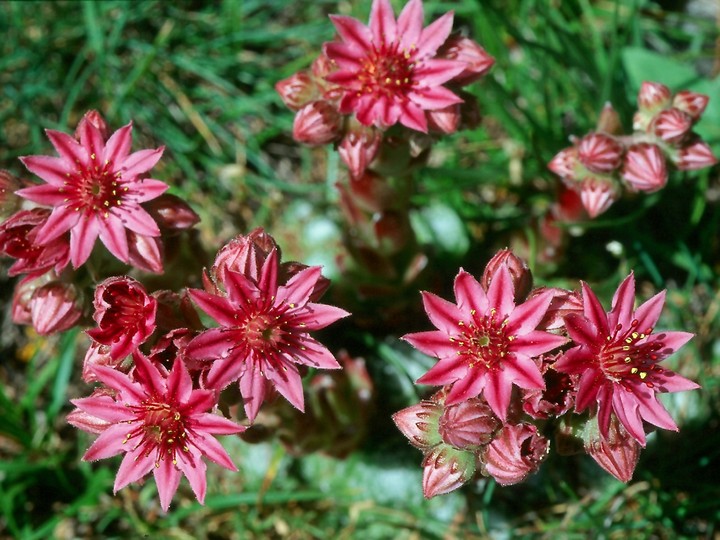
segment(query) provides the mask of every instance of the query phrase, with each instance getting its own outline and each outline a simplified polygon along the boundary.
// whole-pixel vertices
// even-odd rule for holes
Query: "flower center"
[[[458,343],[460,353],[465,356],[468,366],[472,368],[479,364],[489,371],[495,371],[502,368],[502,362],[508,353],[510,342],[515,338],[506,332],[507,318],[500,320],[495,309],[491,309],[488,315],[478,317],[475,310],[471,310],[472,322],[459,321],[458,325],[461,329],[460,335],[450,339]]]
[[[78,211],[83,211],[90,214],[101,214],[105,217],[109,217],[109,211],[122,205],[122,194],[129,189],[118,184],[122,173],[113,171],[111,162],[107,160],[102,164],[98,164],[96,155],[92,153],[91,158],[92,164],[88,167],[79,166],[74,174],[69,174],[65,186],[62,190],[68,193],[66,201]]]
[[[627,387],[641,381],[649,388],[653,388],[653,383],[647,378],[653,374],[663,373],[663,369],[656,364],[662,357],[657,353],[664,348],[665,344],[659,339],[649,342],[644,341],[654,330],[649,328],[643,332],[637,332],[639,321],[633,320],[628,328],[623,328],[622,324],[617,325],[612,335],[606,337],[607,342],[600,352],[600,364],[605,375],[610,379]]]
[[[282,337],[283,332],[275,320],[271,318],[268,314],[261,313],[254,316],[247,321],[244,328],[247,342],[252,349],[263,351],[267,348],[276,348]]]
[[[385,95],[386,97],[403,96],[409,92],[414,84],[413,75],[415,62],[411,61],[415,48],[414,46],[409,50],[398,50],[399,45],[396,41],[388,45],[383,43],[380,47],[374,46],[363,62],[361,70],[358,74],[358,78],[361,84],[359,94],[366,94]]]
[[[153,450],[157,450],[156,467],[159,466],[159,462],[168,457],[176,464],[176,455],[178,451],[188,452],[186,441],[187,435],[183,417],[176,407],[168,403],[153,401],[146,401],[142,405],[129,407],[136,413],[136,419],[129,423],[137,423],[136,427],[126,436],[123,443],[135,438],[139,438],[135,447],[145,446],[145,455],[149,455]]]

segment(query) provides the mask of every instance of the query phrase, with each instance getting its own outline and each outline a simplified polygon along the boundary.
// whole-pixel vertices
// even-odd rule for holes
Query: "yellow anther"
[[[640,378],[644,380],[646,378],[647,374],[647,372],[640,372],[640,375],[639,373]]]
[[[639,371],[638,368],[634,367],[632,368],[631,369],[631,374],[635,374]]]

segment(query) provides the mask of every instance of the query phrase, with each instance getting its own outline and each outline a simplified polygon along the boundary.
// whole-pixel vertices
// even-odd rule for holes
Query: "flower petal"
[[[448,12],[432,23],[423,30],[419,41],[416,56],[420,59],[436,55],[437,50],[447,39],[452,29],[454,15],[453,12]]]
[[[67,179],[67,174],[75,170],[69,168],[65,160],[61,158],[48,156],[27,156],[19,158],[29,171],[51,184],[55,185],[59,187],[63,186]],[[19,194],[22,190],[15,192]]]
[[[47,183],[21,189],[16,191],[15,194],[41,205],[52,206],[61,206],[67,202],[67,194],[61,191],[60,188],[52,184]]]
[[[356,19],[351,17],[339,15],[330,15],[329,17],[343,41],[355,49],[366,51],[371,49],[371,44],[372,36],[369,28]],[[333,43],[327,44],[332,45]]]
[[[48,244],[77,225],[81,218],[81,213],[73,210],[66,206],[61,207],[56,207],[52,212],[45,223],[37,233],[36,240],[39,244],[44,245]]]
[[[585,316],[597,329],[602,336],[609,336],[608,317],[597,297],[587,284],[585,282],[581,282],[583,301],[583,312]]]
[[[638,321],[637,326],[640,331],[647,333],[650,333],[646,330],[653,329],[659,318],[664,305],[666,292],[663,290],[642,304],[634,313],[634,318]]]
[[[146,454],[142,446],[134,450],[126,453],[122,461],[117,473],[113,489],[115,493],[124,487],[131,483],[139,480],[149,473],[153,468],[156,456],[156,452]]]
[[[172,498],[176,492],[182,475],[170,459],[165,458],[160,460],[152,470],[158,490],[161,507],[166,513],[169,508]]]
[[[152,237],[160,236],[160,232],[156,222],[153,219],[148,212],[138,205],[133,205],[130,207],[127,206],[118,208],[113,208],[113,212],[120,217],[125,227],[140,235]]]
[[[634,274],[631,272],[622,282],[614,294],[611,310],[607,317],[609,327],[613,329],[616,325],[620,325],[625,329],[629,329],[632,322],[635,298],[635,283]]]
[[[423,6],[421,0],[410,0],[404,7],[399,16],[397,22],[397,32],[400,42],[401,49],[412,50],[416,47],[420,40],[423,26]]]
[[[414,94],[418,94],[424,96],[425,101],[432,101],[434,104],[432,108],[440,108],[464,101],[455,94],[443,87],[438,86],[451,80],[465,70],[467,64],[459,61],[443,59],[430,59],[424,61],[414,69],[413,74],[414,79],[417,83],[417,87],[410,96],[415,102]],[[446,104],[441,106],[440,103]]]
[[[457,335],[461,330],[459,325],[464,324],[468,322],[464,312],[460,311],[457,306],[448,301],[441,298],[432,293],[423,291],[422,296],[424,307],[427,314],[432,323],[440,330],[451,336]]]
[[[488,404],[501,421],[505,423],[507,416],[507,411],[509,406],[512,387],[512,383],[506,379],[502,371],[496,371],[487,373],[487,379],[483,394]]]
[[[487,293],[488,301],[488,305],[490,309],[496,309],[501,319],[509,316],[513,311],[515,307],[514,296],[514,287],[509,269],[506,265],[500,265],[493,275],[489,284]]]
[[[480,314],[484,314],[487,310],[488,306],[486,293],[478,281],[470,274],[461,268],[454,282],[454,292],[458,309],[465,311],[475,311]]]
[[[265,398],[266,392],[266,380],[255,366],[248,366],[245,370],[239,377],[239,381],[240,391],[243,398],[245,412],[250,422],[253,422]]]
[[[454,356],[453,357],[439,360],[438,363],[416,381],[417,384],[433,385],[440,386],[454,383],[467,375],[468,369],[467,362]]]
[[[216,295],[211,294],[199,289],[187,289],[187,293],[195,304],[203,311],[221,325],[227,327],[235,327],[238,321],[235,317],[237,310],[230,304],[226,298]],[[217,332],[219,329],[213,329]]]
[[[119,218],[112,213],[102,221],[102,227],[100,228],[99,235],[101,241],[112,254],[121,261],[128,263],[129,259],[129,250],[126,230]]]
[[[69,135],[55,130],[45,130],[46,134],[56,150],[61,157],[66,160],[66,164],[74,170],[76,170],[78,166],[87,167],[89,159],[88,152],[76,139]]]
[[[100,226],[98,219],[95,215],[84,215],[77,223],[75,227],[71,229],[70,238],[70,243],[71,261],[74,268],[78,268],[87,261],[93,249],[94,245],[99,233]]]
[[[128,424],[115,424],[109,426],[104,430],[87,450],[82,459],[85,461],[94,461],[111,457],[119,454],[127,450],[127,444],[123,444],[128,431]]]
[[[106,143],[102,157],[103,161],[108,161],[113,165],[113,169],[127,158],[131,147],[132,139],[132,121],[113,133]]]
[[[304,399],[302,382],[296,366],[292,364],[285,363],[280,370],[272,366],[267,365],[264,371],[265,375],[279,393],[285,397],[293,406],[304,413]]]
[[[164,151],[164,146],[156,149],[147,149],[138,151],[131,154],[118,166],[117,170],[122,173],[122,180],[129,181],[136,177],[145,173],[154,167],[161,158]]]
[[[439,358],[445,358],[455,356],[458,350],[457,344],[451,341],[446,333],[439,331],[427,331],[407,334],[401,338],[409,343],[417,349],[427,355]]]
[[[373,42],[376,47],[380,47],[383,44],[389,44],[396,40],[396,24],[394,14],[391,6],[389,0],[374,0],[371,9],[369,24],[372,35]]]

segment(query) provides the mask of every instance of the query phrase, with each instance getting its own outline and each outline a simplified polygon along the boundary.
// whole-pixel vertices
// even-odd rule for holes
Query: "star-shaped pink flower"
[[[98,237],[111,253],[123,262],[129,262],[127,231],[132,231],[140,235],[152,237],[161,235],[157,224],[140,204],[158,197],[169,187],[163,182],[145,177],[146,173],[156,164],[162,155],[164,147],[130,153],[132,124],[122,127],[106,140],[100,128],[85,115],[78,126],[77,137],[48,129],[46,133],[60,157],[30,156],[20,158],[29,170],[44,180],[46,184],[20,189],[17,194],[38,204],[54,207],[45,225],[37,233],[36,241],[41,245],[49,244],[70,230],[70,256],[73,267],[80,267],[88,258]]]
[[[566,352],[555,364],[555,370],[571,374],[580,374],[575,407],[579,412],[589,408],[597,411],[599,429],[604,438],[608,438],[611,415],[613,411],[628,432],[643,446],[646,442],[643,420],[662,428],[677,431],[677,426],[657,397],[657,392],[675,392],[700,388],[697,384],[659,365],[661,361],[671,355],[692,338],[693,334],[685,332],[653,332],[664,303],[665,291],[659,293],[634,310],[635,281],[631,273],[620,285],[615,294],[611,311],[606,313],[596,296],[586,283],[582,283],[583,314],[571,313],[565,317],[566,330],[577,345]]]
[[[439,358],[439,362],[417,381],[419,384],[452,385],[446,400],[448,406],[483,394],[493,412],[505,422],[513,384],[526,389],[544,389],[544,382],[540,370],[532,358],[548,352],[566,342],[566,338],[535,329],[546,314],[553,296],[551,292],[542,293],[516,306],[512,278],[506,265],[501,265],[493,275],[487,291],[468,273],[461,269],[455,280],[454,287],[457,306],[429,292],[423,292],[423,302],[429,318],[438,330],[408,334],[402,338],[424,353]]]
[[[411,129],[427,132],[427,122],[425,111],[442,109],[463,100],[442,85],[466,70],[466,62],[436,58],[437,49],[447,40],[452,28],[453,14],[447,13],[424,29],[422,0],[409,0],[396,21],[392,8],[388,0],[373,0],[368,27],[352,17],[336,15],[330,16],[341,40],[325,44],[325,53],[339,68],[325,78],[343,91],[339,112],[346,114],[355,112],[360,124],[388,127],[399,122]]]
[[[339,308],[310,301],[312,293],[321,279],[320,267],[309,267],[298,272],[284,285],[278,285],[278,251],[274,248],[263,263],[257,280],[229,268],[225,268],[223,288],[228,292],[226,297],[194,289],[188,291],[191,298],[199,307],[219,323],[220,327],[204,331],[189,343],[186,352],[189,357],[200,360],[215,360],[207,376],[207,387],[221,389],[238,379],[248,418],[253,421],[266,395],[267,381],[294,406],[302,411],[304,407],[303,389],[298,364],[327,369],[339,369],[340,366],[330,351],[310,336],[309,332],[321,329],[350,314]]]
[[[217,405],[215,391],[193,389],[191,379],[181,360],[176,360],[169,374],[163,374],[140,353],[135,352],[133,377],[111,368],[97,365],[92,368],[98,380],[114,391],[115,396],[103,393],[71,401],[79,410],[84,421],[75,425],[92,432],[102,431],[100,435],[87,451],[82,459],[92,461],[106,458],[125,453],[113,486],[115,492],[132,482],[138,481],[152,470],[157,485],[162,509],[166,511],[183,475],[187,477],[199,502],[203,503],[206,491],[206,467],[203,456],[230,470],[237,470],[225,450],[212,435],[241,433],[245,428],[209,411]]]

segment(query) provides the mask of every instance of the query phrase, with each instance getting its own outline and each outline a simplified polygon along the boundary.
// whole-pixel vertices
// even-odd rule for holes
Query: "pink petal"
[[[679,349],[694,337],[694,334],[686,332],[680,332],[670,331],[651,335],[646,339],[645,343],[662,342],[663,348],[658,353],[665,357],[669,356]]]
[[[437,50],[447,39],[452,29],[454,13],[448,12],[425,28],[421,34],[416,55],[419,59],[436,55]]]
[[[75,227],[71,229],[70,240],[71,261],[74,268],[78,268],[87,261],[91,253],[99,233],[100,226],[97,216],[93,215],[84,215],[77,223]]]
[[[161,507],[166,513],[169,508],[172,498],[176,492],[182,475],[170,459],[165,458],[160,460],[152,470],[158,490]]]
[[[513,384],[526,389],[545,389],[545,383],[542,375],[536,363],[528,358],[513,358],[509,356],[504,363],[505,379]]]
[[[102,157],[103,161],[108,161],[113,164],[114,169],[122,163],[127,157],[131,148],[132,138],[132,122],[114,132],[106,143]]]
[[[611,419],[613,408],[612,404],[613,398],[612,389],[612,385],[603,385],[599,390],[596,400],[598,404],[597,419],[599,430],[602,436],[607,439],[609,434],[610,421]]]
[[[533,297],[519,305],[509,314],[507,328],[510,333],[518,335],[522,335],[534,330],[544,317],[553,298],[553,291],[549,290],[545,292]]]
[[[657,396],[654,391],[644,391],[635,393],[636,398],[639,405],[639,412],[641,417],[646,421],[661,428],[674,431],[678,431],[678,427],[664,406],[658,401]]]
[[[663,290],[642,304],[634,313],[634,317],[638,322],[637,327],[640,332],[649,333],[647,329],[653,329],[661,314],[665,300],[666,291]]]
[[[127,206],[113,209],[114,213],[119,216],[126,228],[136,233],[144,236],[155,237],[160,236],[160,232],[156,223],[150,215],[143,208],[138,205],[134,205],[129,208]]]
[[[186,354],[193,359],[206,360],[208,359],[227,358],[229,350],[235,345],[235,333],[224,328],[212,328],[202,332],[190,341],[186,348]]]
[[[484,314],[488,308],[486,292],[475,278],[467,272],[461,269],[455,279],[454,284],[454,292],[458,309],[465,311],[475,311],[480,314]]]
[[[608,317],[597,297],[587,284],[585,282],[581,282],[583,301],[583,310],[584,314],[596,327],[602,336],[609,336]]]
[[[639,403],[636,396],[632,393],[619,387],[612,395],[612,407],[618,418],[630,435],[636,439],[644,447],[646,443],[646,439],[642,420],[638,409]],[[607,436],[607,428],[602,435]]]
[[[664,370],[663,373],[654,376],[652,380],[659,392],[676,392],[693,390],[700,388],[700,385],[669,370]]]
[[[441,298],[432,293],[423,291],[422,295],[424,307],[427,314],[432,323],[440,330],[451,336],[458,334],[461,329],[460,324],[468,322],[464,312],[460,311],[457,306],[448,301]]]
[[[612,308],[607,317],[609,327],[613,329],[616,325],[620,325],[625,329],[629,329],[632,320],[635,300],[635,285],[634,274],[630,273],[623,281],[618,288],[613,297]]]
[[[535,357],[550,351],[565,344],[568,340],[563,336],[557,335],[542,331],[533,331],[518,337],[510,344],[510,351],[518,355],[530,357]]]
[[[343,41],[357,50],[370,50],[372,36],[369,28],[356,19],[350,17],[339,15],[330,15],[329,17]],[[327,46],[333,45],[333,43],[329,43]]]
[[[106,428],[98,437],[86,452],[82,459],[85,461],[94,461],[111,457],[119,454],[127,450],[127,443],[123,444],[127,434],[132,428],[127,424],[114,424]]]
[[[52,212],[48,219],[38,232],[36,238],[37,243],[45,245],[49,243],[76,226],[81,217],[81,213],[74,210],[66,206],[62,207],[56,207]]]
[[[288,358],[288,361],[295,361],[302,364],[324,369],[340,369],[341,367],[331,352],[323,345],[314,339],[307,336],[302,342],[304,349],[298,351],[294,358]]]
[[[193,387],[192,381],[188,373],[184,363],[181,359],[176,358],[173,365],[166,382],[167,388],[167,395],[171,396],[181,403],[187,403],[191,398]]]
[[[198,307],[221,325],[227,327],[235,327],[238,322],[235,317],[237,310],[229,303],[227,299],[219,296],[210,294],[202,290],[196,289],[187,289],[188,294],[192,300]],[[230,336],[224,336],[227,342]],[[216,332],[220,331],[217,329],[212,329]],[[194,344],[193,348],[198,346]],[[197,340],[196,337],[193,342]]]
[[[433,385],[440,386],[454,383],[467,375],[468,369],[467,363],[462,359],[457,358],[457,355],[453,357],[439,360],[438,363],[416,381],[417,384]]]
[[[338,307],[322,304],[308,303],[303,310],[293,313],[292,323],[303,327],[303,330],[310,331],[314,331],[324,328],[340,319],[351,315],[346,311]]]
[[[594,324],[587,317],[574,313],[570,313],[564,317],[565,327],[570,337],[575,343],[583,345],[597,351],[604,344],[601,336],[599,336],[598,331]]]
[[[190,453],[179,453],[177,457],[177,466],[187,478],[194,493],[199,503],[204,505],[204,500],[206,493],[207,486],[206,475],[206,464],[200,459],[199,452],[191,450]]]
[[[228,419],[213,413],[204,413],[194,417],[194,426],[196,430],[213,434],[228,435],[240,433],[246,430],[245,426],[239,425]]]
[[[515,307],[514,296],[514,287],[508,267],[502,264],[495,272],[492,277],[487,291],[488,303],[489,308],[495,308],[500,318],[508,317],[513,311]]]
[[[389,0],[374,0],[372,5],[369,23],[372,34],[373,43],[377,47],[384,43],[389,44],[396,40],[396,24],[394,14],[391,6]]]
[[[578,346],[566,351],[555,363],[553,367],[558,371],[570,374],[582,373],[589,369],[593,368],[595,364],[595,356],[586,346]]]
[[[456,355],[458,348],[457,344],[451,341],[446,333],[438,331],[429,331],[407,334],[401,338],[423,353],[433,357],[444,358]]]
[[[91,368],[99,380],[107,386],[120,392],[119,401],[129,402],[132,404],[140,403],[148,397],[139,384],[132,382],[130,378],[125,374],[115,369],[103,366],[97,365]]]
[[[441,59],[429,59],[418,65],[413,71],[414,80],[418,83],[414,93],[426,96],[424,100],[435,102],[434,108],[440,108],[464,101],[456,95],[440,85],[450,81],[465,70],[466,64],[460,61]],[[437,95],[430,92],[435,90],[439,91]],[[411,99],[418,101],[411,93]],[[445,105],[437,106],[441,103],[445,103]]]
[[[441,86],[430,88],[421,88],[414,91],[408,96],[413,103],[417,105],[423,110],[435,110],[442,109],[455,104],[463,102],[463,100],[449,90]]]
[[[91,121],[81,121],[78,127],[78,133],[81,145],[84,146],[90,157],[90,163],[96,164],[102,161],[104,146],[104,140],[100,131]]]
[[[135,183],[132,188],[132,194],[136,201],[140,203],[155,199],[169,189],[168,185],[162,181],[150,178],[142,179]]]
[[[113,255],[120,260],[127,263],[129,259],[129,250],[126,230],[119,218],[111,213],[109,216],[102,221],[102,226],[99,232],[100,240]]]
[[[113,489],[115,493],[119,490],[131,483],[139,480],[149,473],[153,469],[155,458],[155,451],[150,455],[145,455],[143,447],[126,453],[119,468],[115,481]]]
[[[253,422],[265,398],[266,392],[266,381],[258,369],[253,366],[249,366],[239,377],[240,391],[244,401],[244,409],[249,421]]]
[[[60,206],[67,203],[67,193],[62,192],[56,185],[46,183],[22,189],[15,191],[15,194],[41,205],[52,206]]]
[[[167,391],[166,380],[152,363],[140,352],[137,350],[133,352],[133,358],[135,365],[135,378],[137,382],[141,384],[149,395],[155,396],[166,395]]]
[[[164,150],[164,146],[159,148],[142,150],[132,153],[120,164],[116,168],[122,175],[123,180],[128,181],[147,172],[155,166],[162,156]]]
[[[69,168],[65,161],[61,158],[46,156],[27,156],[19,158],[28,170],[49,183],[58,186],[63,186],[67,179],[67,174],[74,170]],[[18,194],[24,190],[18,190]]]
[[[410,50],[416,47],[420,39],[423,25],[423,6],[421,0],[410,0],[403,9],[397,20],[397,34],[400,40],[400,45],[402,49]]]
[[[117,423],[125,421],[134,417],[133,413],[124,405],[118,403],[109,396],[96,396],[70,400],[75,406],[84,412],[103,420],[113,423]]]
[[[46,130],[46,134],[60,156],[66,160],[67,165],[77,170],[78,165],[84,166],[88,166],[88,154],[85,148],[74,138],[64,133],[53,130]]]
[[[254,310],[259,302],[260,292],[254,282],[243,274],[228,269],[225,273],[225,286],[227,290],[229,300],[232,304],[234,310],[239,313],[248,313],[248,310]],[[237,323],[232,323],[233,326]]]
[[[512,387],[512,383],[506,379],[501,371],[488,372],[486,382],[483,394],[488,404],[502,422],[505,423],[507,416],[507,412],[510,402],[510,398]]]
[[[452,386],[447,395],[445,405],[451,405],[472,399],[480,394],[484,389],[487,390],[488,379],[489,375],[476,369],[469,369],[464,377],[456,381]]]
[[[304,411],[304,399],[302,381],[295,365],[286,363],[281,369],[277,369],[273,366],[267,366],[265,370],[265,375],[279,393],[285,397],[293,406],[302,412]]]
[[[305,304],[319,277],[320,273],[320,267],[308,268],[293,276],[286,285],[286,301],[300,305]],[[278,291],[279,253],[274,247],[263,264],[258,281],[258,289],[263,292],[266,307],[273,305],[273,298],[277,295],[279,298],[281,295]],[[305,290],[309,287],[309,291],[305,295]]]
[[[409,128],[420,132],[427,133],[427,119],[423,110],[416,104],[409,100],[401,103],[400,106],[401,112],[399,119],[402,124]],[[387,125],[391,125],[389,122]]]
[[[238,470],[225,450],[217,440],[202,433],[198,433],[196,437],[197,446],[202,449],[203,454],[209,459],[215,463],[222,466],[227,469],[234,471]]]
[[[326,78],[327,81],[341,85],[347,89],[357,88],[360,86],[357,72],[362,68],[361,60],[365,57],[366,53],[364,49],[344,43],[338,42],[330,42],[325,45],[325,54],[337,64],[340,70],[329,74]]]
[[[582,373],[579,381],[576,399],[575,408],[577,412],[581,412],[595,402],[599,391],[605,379],[601,373],[593,369],[588,369]]]

